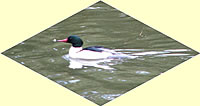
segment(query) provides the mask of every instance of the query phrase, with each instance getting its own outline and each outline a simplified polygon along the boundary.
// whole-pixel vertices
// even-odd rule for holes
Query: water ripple
[[[136,74],[145,75],[150,74],[150,72],[144,71],[136,71]]]
[[[71,84],[76,83],[80,81],[79,79],[75,79],[77,80],[72,80],[66,81],[60,80],[56,81],[57,83],[66,85],[67,84]]]
[[[120,96],[122,94],[105,94],[101,96],[102,98],[107,100],[111,100],[115,99],[115,98]]]

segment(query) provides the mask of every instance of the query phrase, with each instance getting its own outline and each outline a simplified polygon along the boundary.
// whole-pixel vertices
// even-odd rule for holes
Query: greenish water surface
[[[134,88],[155,77],[198,54],[198,53],[179,43],[157,31],[148,26],[117,10],[101,2],[93,5],[77,14],[47,29],[27,40],[20,43],[7,51],[3,52],[3,54],[24,65],[63,86],[96,103],[101,105],[117,97]],[[97,62],[100,66],[98,67],[91,65],[94,61],[88,63],[81,68],[70,67],[70,61],[74,61],[62,56],[66,56],[71,45],[63,43],[57,43],[53,42],[53,39],[64,39],[70,35],[78,35],[84,40],[84,47],[97,45],[106,47],[131,56],[138,56],[133,59],[124,58],[124,59],[113,60]]]

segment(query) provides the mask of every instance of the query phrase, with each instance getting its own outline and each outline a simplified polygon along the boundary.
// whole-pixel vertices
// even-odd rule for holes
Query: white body
[[[101,52],[97,52],[88,50],[82,50],[82,47],[75,47],[71,46],[71,48],[69,50],[69,55],[71,58],[86,59],[103,59],[108,58],[108,57],[113,55],[113,53],[111,52],[105,51]]]
[[[64,55],[63,57],[64,59],[69,61],[70,65],[69,63],[69,68],[76,69],[80,69],[84,67],[85,66],[92,66],[98,68],[106,69],[110,70],[115,69],[111,67],[107,64],[98,64],[101,63],[110,62],[114,59],[92,59],[90,60],[73,58],[69,57],[68,53],[67,55]]]

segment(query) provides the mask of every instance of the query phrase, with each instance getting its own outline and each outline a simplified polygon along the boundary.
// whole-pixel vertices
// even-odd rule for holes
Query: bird
[[[58,42],[71,43],[71,46],[69,50],[69,56],[70,58],[83,59],[90,59],[88,60],[95,59],[106,59],[111,57],[117,54],[120,54],[116,52],[115,51],[108,48],[104,48],[103,46],[92,46],[84,48],[82,47],[83,45],[83,41],[79,36],[75,35],[71,35],[65,39],[61,40],[58,40],[54,39],[55,42]]]

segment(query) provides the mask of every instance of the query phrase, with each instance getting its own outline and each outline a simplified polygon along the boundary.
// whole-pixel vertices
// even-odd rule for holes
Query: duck
[[[105,48],[102,46],[92,46],[84,48],[81,46],[83,46],[83,42],[81,38],[79,36],[75,35],[71,35],[65,39],[61,40],[56,40],[55,38],[55,42],[59,42],[70,43],[71,45],[70,49],[69,50],[69,54],[68,54],[70,58],[81,59],[90,59],[88,60],[95,59],[108,59],[108,58],[113,56],[117,54],[118,53],[113,50],[107,49],[109,48]]]

